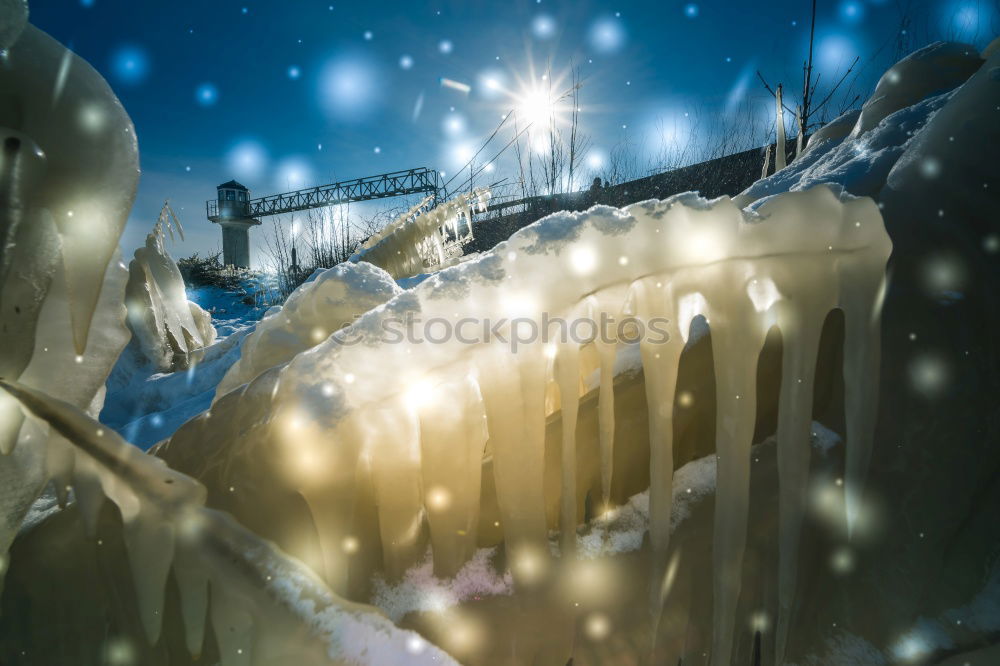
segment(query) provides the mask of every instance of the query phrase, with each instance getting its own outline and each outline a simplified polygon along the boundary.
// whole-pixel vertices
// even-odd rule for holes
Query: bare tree
[[[783,109],[796,116],[798,136],[804,138],[810,130],[820,124],[816,119],[822,112],[854,70],[859,61],[859,56],[855,58],[845,72],[817,103],[816,101],[821,75],[813,76],[813,64],[815,40],[816,0],[812,0],[811,7],[810,35],[807,56],[803,64],[802,90],[800,100],[794,110],[781,101]],[[761,72],[757,70],[757,76],[768,92],[776,98],[779,93],[765,79]],[[861,97],[857,94],[846,106],[853,106]],[[783,159],[781,155],[775,154],[776,166]],[[779,82],[777,89],[782,87]]]

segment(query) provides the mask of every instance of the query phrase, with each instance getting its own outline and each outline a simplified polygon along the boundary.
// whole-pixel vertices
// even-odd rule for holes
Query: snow
[[[819,184],[837,184],[855,196],[877,196],[893,167],[917,134],[951,98],[951,93],[944,93],[891,114],[870,131],[854,138],[848,137],[839,142],[831,138],[812,147],[784,169],[767,178],[758,181],[735,199],[738,205],[749,206],[756,211],[771,197],[783,192],[804,190]]]
[[[384,576],[377,574],[373,581],[372,603],[385,612],[390,619],[397,622],[408,613],[426,611],[441,611],[467,601],[489,596],[508,595],[513,592],[513,580],[509,571],[501,575],[493,567],[491,560],[496,554],[497,548],[483,548],[476,551],[472,558],[466,562],[454,577],[444,579],[436,577],[433,572],[433,560],[430,548],[423,560],[406,571],[402,579],[396,583],[389,583]]]
[[[263,308],[248,306],[242,303],[242,291],[227,292],[213,286],[188,291],[188,296],[199,301],[201,306],[223,319],[213,320],[221,336],[216,342],[202,351],[199,359],[185,370],[169,373],[159,373],[132,344],[124,350],[108,379],[105,407],[100,416],[101,421],[123,436],[128,441],[145,450],[158,442],[171,436],[181,425],[210,407],[218,386],[229,369],[239,359],[241,341],[253,331],[259,317],[264,314]]]
[[[819,184],[839,185],[853,195],[878,197],[892,170],[911,146],[919,143],[918,138],[937,113],[949,103],[957,91],[984,63],[973,47],[961,43],[937,42],[911,54],[889,69],[881,78],[874,92],[859,112],[847,112],[816,132],[810,140],[807,150],[784,169],[767,178],[761,179],[735,198],[738,205],[757,210],[769,197],[783,192],[804,190]],[[844,131],[854,119],[849,134]]]
[[[290,294],[283,306],[272,308],[243,342],[241,355],[219,383],[217,394],[220,396],[252,380],[267,369],[286,363],[299,353],[313,347],[327,339],[331,334],[351,324],[355,318],[402,292],[388,273],[368,262],[342,264],[326,270],[318,270]]]

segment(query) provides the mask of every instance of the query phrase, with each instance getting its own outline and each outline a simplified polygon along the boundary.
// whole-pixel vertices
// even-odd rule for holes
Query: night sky
[[[542,76],[550,72],[557,92],[570,86],[567,73],[574,64],[582,75],[580,128],[592,143],[579,184],[601,173],[614,146],[631,141],[643,165],[659,153],[662,141],[697,146],[709,127],[716,132],[742,108],[773,128],[773,103],[754,76],[757,69],[792,92],[798,90],[809,27],[808,1],[728,2],[617,1],[407,2],[252,1],[32,0],[31,22],[80,54],[108,79],[136,124],[143,172],[135,208],[121,243],[127,257],[142,242],[165,198],[170,198],[189,236],[170,250],[176,256],[219,251],[220,229],[205,219],[204,200],[215,196],[215,185],[234,177],[250,187],[254,196],[418,166],[434,167],[451,179],[510,109],[533,88],[546,89]],[[935,0],[909,3],[904,0],[819,1],[816,64],[825,81],[833,81],[856,55],[863,59],[853,88],[866,94],[897,54],[901,21],[908,18],[904,41],[909,50],[943,37],[983,46],[1000,31],[997,3],[980,0]],[[505,130],[483,154],[493,156],[512,136]],[[514,174],[502,158],[493,172],[496,179]],[[441,84],[442,77],[471,87],[467,93]],[[260,261],[261,230],[250,235]]]

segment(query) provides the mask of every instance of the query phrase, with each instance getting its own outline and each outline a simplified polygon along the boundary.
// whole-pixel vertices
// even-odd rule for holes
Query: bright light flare
[[[328,62],[320,72],[319,83],[319,97],[324,110],[333,117],[339,120],[357,120],[364,117],[366,111],[377,101],[381,88],[377,68],[363,56],[342,56]]]
[[[411,382],[404,395],[404,400],[408,406],[414,409],[419,409],[432,403],[434,399],[435,387],[431,381],[426,379],[422,379],[417,381]]]
[[[593,248],[584,246],[582,247],[575,247],[570,254],[570,263],[573,273],[579,276],[584,276],[593,273],[599,263],[598,253]]]
[[[544,128],[553,122],[556,105],[547,91],[537,88],[527,90],[517,101],[517,110],[519,117],[532,124],[535,129]]]

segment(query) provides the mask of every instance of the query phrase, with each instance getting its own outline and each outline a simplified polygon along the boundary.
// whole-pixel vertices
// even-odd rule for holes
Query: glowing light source
[[[855,0],[846,0],[839,6],[839,13],[842,19],[850,23],[854,23],[860,21],[864,15],[864,6],[862,3]]]
[[[308,161],[300,157],[290,157],[283,160],[278,164],[275,183],[277,187],[296,189],[304,187],[308,185],[314,181],[312,169]]]
[[[532,31],[535,36],[540,39],[547,39],[553,36],[556,31],[556,21],[550,16],[543,14],[535,17],[532,22]]]
[[[447,509],[451,502],[451,495],[448,490],[440,486],[434,486],[429,489],[426,495],[426,499],[428,508],[435,511],[441,511]]]
[[[464,117],[457,113],[451,113],[444,117],[442,124],[442,129],[447,136],[454,137],[463,134],[466,128],[466,122]]]
[[[404,70],[408,70],[412,68],[414,64],[414,60],[409,54],[403,54],[399,60],[399,64],[400,68]]]
[[[428,380],[424,379],[410,383],[405,393],[404,398],[407,405],[414,409],[418,409],[431,403],[434,398],[434,385]]]
[[[610,634],[611,626],[610,622],[606,615],[599,613],[592,613],[587,618],[585,622],[585,630],[587,635],[591,640],[600,641],[606,638]]]
[[[589,33],[589,40],[592,47],[597,51],[603,53],[609,53],[617,51],[624,45],[626,38],[626,34],[621,21],[615,18],[600,18],[591,27]]]
[[[218,90],[215,85],[209,82],[205,82],[198,86],[196,90],[196,99],[201,106],[209,106],[214,105],[218,98]]]
[[[112,53],[111,69],[116,78],[123,83],[130,84],[138,84],[145,80],[149,71],[149,59],[144,49],[136,46],[122,46]]]
[[[578,275],[587,275],[593,272],[598,264],[598,255],[591,247],[576,247],[570,254],[570,261],[573,272]]]
[[[340,120],[357,120],[377,100],[379,92],[377,70],[365,57],[348,55],[331,60],[321,71],[319,82],[320,99],[325,111]]]
[[[267,165],[268,157],[265,149],[261,144],[253,140],[244,140],[233,147],[227,155],[227,164],[229,171],[238,178],[246,180],[253,180],[259,177]]]
[[[539,88],[528,89],[518,100],[517,107],[518,115],[537,129],[546,128],[552,120],[555,112],[555,105],[548,92]]]

